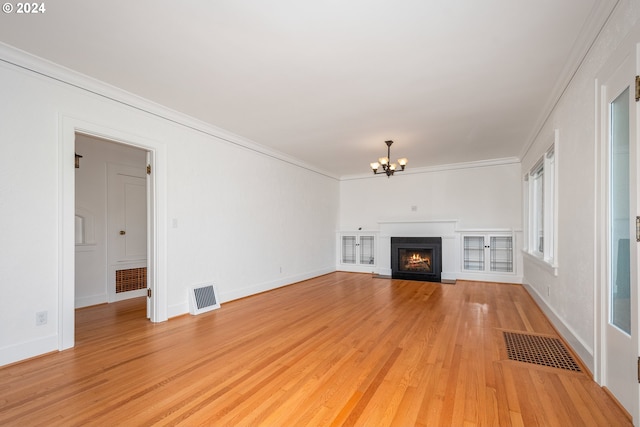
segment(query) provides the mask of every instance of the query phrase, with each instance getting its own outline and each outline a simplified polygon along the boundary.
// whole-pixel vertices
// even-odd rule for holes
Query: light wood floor
[[[551,326],[521,286],[463,281],[453,285],[371,278],[366,274],[335,273],[223,305],[220,310],[197,316],[183,316],[157,325],[144,320],[144,298],[77,310],[76,348],[0,369],[0,426],[227,425],[268,426],[565,426],[631,426],[624,414],[587,374],[507,360],[502,331],[521,331],[557,336]]]

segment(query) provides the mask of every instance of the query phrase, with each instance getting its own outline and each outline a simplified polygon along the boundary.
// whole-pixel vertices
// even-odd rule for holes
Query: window
[[[540,256],[544,255],[544,183],[544,162],[540,162],[540,164],[535,168],[531,174],[530,183],[531,181],[531,195],[532,199],[531,204],[533,208],[531,213],[532,217],[531,224],[531,239],[530,251]]]
[[[527,242],[525,250],[532,255],[555,267],[556,263],[556,226],[556,158],[557,130],[556,133],[556,141],[525,177],[525,211],[528,217],[526,223],[528,228],[527,233]]]

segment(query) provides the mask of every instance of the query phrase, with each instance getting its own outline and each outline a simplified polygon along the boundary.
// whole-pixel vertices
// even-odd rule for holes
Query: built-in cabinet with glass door
[[[474,234],[474,235],[462,235],[462,270],[467,272],[490,273],[514,273],[514,262],[513,239],[512,234]]]
[[[339,254],[340,258],[339,262],[341,270],[360,272],[372,272],[376,265],[376,243],[377,237],[375,233],[342,233],[339,237]]]

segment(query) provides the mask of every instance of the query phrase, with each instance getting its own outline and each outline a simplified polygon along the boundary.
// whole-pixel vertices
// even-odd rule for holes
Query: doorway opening
[[[147,295],[147,248],[148,244],[147,233],[148,200],[146,167],[148,150],[80,133],[75,133],[75,153],[81,157],[75,171],[75,309]]]
[[[147,176],[147,273],[148,291],[151,296],[146,298],[147,311],[151,322],[162,322],[168,320],[167,305],[166,261],[167,254],[166,247],[167,234],[166,228],[157,225],[166,223],[166,168],[167,148],[165,143],[143,137],[136,133],[111,126],[106,126],[62,114],[59,143],[60,180],[59,191],[59,233],[61,237],[59,252],[59,289],[58,350],[65,350],[75,346],[75,243],[75,179],[74,156],[76,135],[80,134],[90,136],[140,149],[145,151],[150,172]],[[79,165],[82,169],[83,157]]]

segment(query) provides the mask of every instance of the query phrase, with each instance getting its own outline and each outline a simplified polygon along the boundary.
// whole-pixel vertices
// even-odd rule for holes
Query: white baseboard
[[[377,274],[378,269],[373,265],[357,265],[337,264],[336,271],[363,273]]]
[[[577,336],[570,327],[565,324],[562,320],[535,289],[535,288],[524,282],[523,286],[532,297],[537,304],[551,322],[558,332],[572,348],[589,370],[593,373],[594,371],[594,359],[593,352],[585,346],[585,345]]]
[[[147,289],[145,288],[143,289],[139,289],[137,290],[118,293],[115,294],[114,298],[114,302],[119,301],[146,296],[147,294]]]
[[[167,312],[168,316],[169,319],[189,313],[189,305],[188,300],[177,304],[168,306]]]
[[[456,273],[457,280],[467,280],[474,281],[491,282],[502,283],[517,284],[521,284],[523,280],[522,276],[511,274],[482,273],[481,273],[460,272]]]
[[[49,336],[26,342],[1,348],[0,351],[0,366],[2,366],[17,362],[51,352],[58,350],[58,336],[56,335]]]
[[[457,280],[466,280],[503,283],[514,283],[518,284],[522,283],[522,276],[480,273],[473,273],[449,271],[441,271],[441,279],[446,282],[454,282]],[[391,276],[393,271],[389,268],[378,268],[376,273],[382,276]],[[357,271],[354,270],[343,268],[345,266],[340,266],[339,271]]]
[[[457,275],[456,273],[446,272],[441,272],[441,281],[449,283],[455,282],[457,279]]]
[[[244,288],[226,292],[222,291],[220,298],[223,303],[274,289],[327,274],[337,270],[333,267],[328,267],[323,269],[286,277],[281,279],[260,283]]]
[[[75,309],[79,308],[106,303],[107,303],[107,295],[105,292],[104,294],[75,298]]]
[[[224,303],[249,296],[268,291],[302,281],[306,280],[336,271],[332,266],[327,268],[297,275],[291,276],[276,280],[256,284],[243,288],[227,291],[222,288],[223,284],[217,284],[220,294],[220,301]],[[169,318],[178,316],[189,313],[188,299],[183,302],[168,307],[168,316]],[[186,298],[189,296],[185,293]]]
[[[389,276],[389,278],[392,274],[392,269],[390,268],[379,268],[378,270],[378,274],[382,276]]]

